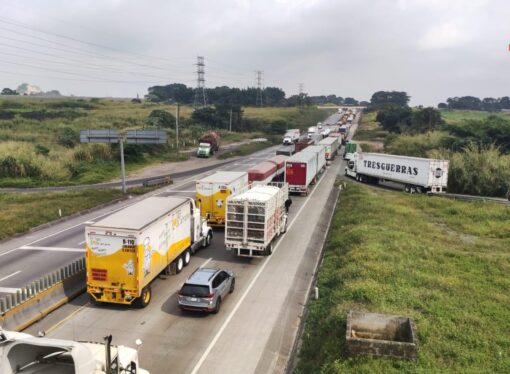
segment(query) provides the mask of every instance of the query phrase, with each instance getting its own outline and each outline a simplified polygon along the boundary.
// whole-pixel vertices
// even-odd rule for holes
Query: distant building
[[[15,90],[21,95],[36,95],[42,93],[42,91],[38,86],[26,83],[22,83],[24,84],[19,85],[17,89]]]

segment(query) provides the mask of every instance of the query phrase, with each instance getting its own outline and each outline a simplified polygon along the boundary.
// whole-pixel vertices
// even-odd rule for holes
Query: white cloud
[[[463,21],[455,20],[457,21],[448,21],[434,26],[427,30],[423,36],[418,42],[418,46],[422,49],[427,50],[431,50],[455,48],[459,48],[464,46],[470,42],[470,32]]]

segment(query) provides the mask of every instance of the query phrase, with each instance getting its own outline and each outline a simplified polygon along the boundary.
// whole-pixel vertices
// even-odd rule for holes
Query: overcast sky
[[[66,95],[133,97],[146,94],[150,85],[177,82],[195,86],[196,55],[205,56],[206,87],[221,85],[244,87],[256,85],[255,70],[264,70],[264,85],[282,87],[288,95],[297,93],[300,82],[309,95],[331,94],[354,97],[359,100],[369,100],[373,92],[380,90],[401,90],[409,93],[413,105],[434,105],[450,96],[472,95],[482,97],[510,96],[510,0],[202,0],[100,0],[94,1],[70,0],[0,0],[0,86],[14,88],[24,82],[38,85],[45,91],[55,89]]]

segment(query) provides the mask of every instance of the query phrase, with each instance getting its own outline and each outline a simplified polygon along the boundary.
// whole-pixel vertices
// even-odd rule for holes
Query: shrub
[[[41,155],[46,156],[49,154],[50,150],[45,146],[40,144],[36,144],[35,147],[35,151],[36,153]]]
[[[73,129],[68,127],[64,127],[64,128],[59,129],[57,133],[57,143],[67,148],[73,148],[73,147],[80,142],[79,134],[77,131]]]
[[[500,149],[493,145],[481,146],[471,143],[460,152],[442,151],[436,151],[430,153],[432,157],[450,159],[448,182],[448,191],[458,193],[486,196],[494,196],[505,197],[510,189],[510,156],[506,156],[502,155]]]
[[[10,120],[14,118],[15,116],[15,112],[11,111],[0,110],[0,120]]]

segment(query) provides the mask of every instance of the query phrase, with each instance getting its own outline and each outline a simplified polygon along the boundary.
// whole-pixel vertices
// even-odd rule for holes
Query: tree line
[[[450,97],[444,102],[438,104],[438,109],[461,109],[466,110],[489,111],[500,111],[503,109],[510,109],[510,97],[506,96],[499,98],[485,98],[481,99],[473,96],[464,96],[462,97]]]
[[[259,92],[256,87],[239,88],[224,86],[205,89],[208,104],[213,105],[254,106],[257,104],[257,97],[260,92],[262,98],[263,106],[276,106],[280,107],[291,106],[302,106],[319,105],[329,103],[340,105],[360,105],[359,101],[351,97],[343,97],[332,95],[309,96],[308,94],[304,93],[287,97],[285,93],[281,88],[275,87],[265,87]],[[162,86],[153,86],[148,88],[148,93],[145,97],[148,101],[177,103],[192,105],[194,102],[196,89],[179,83],[173,83]]]

